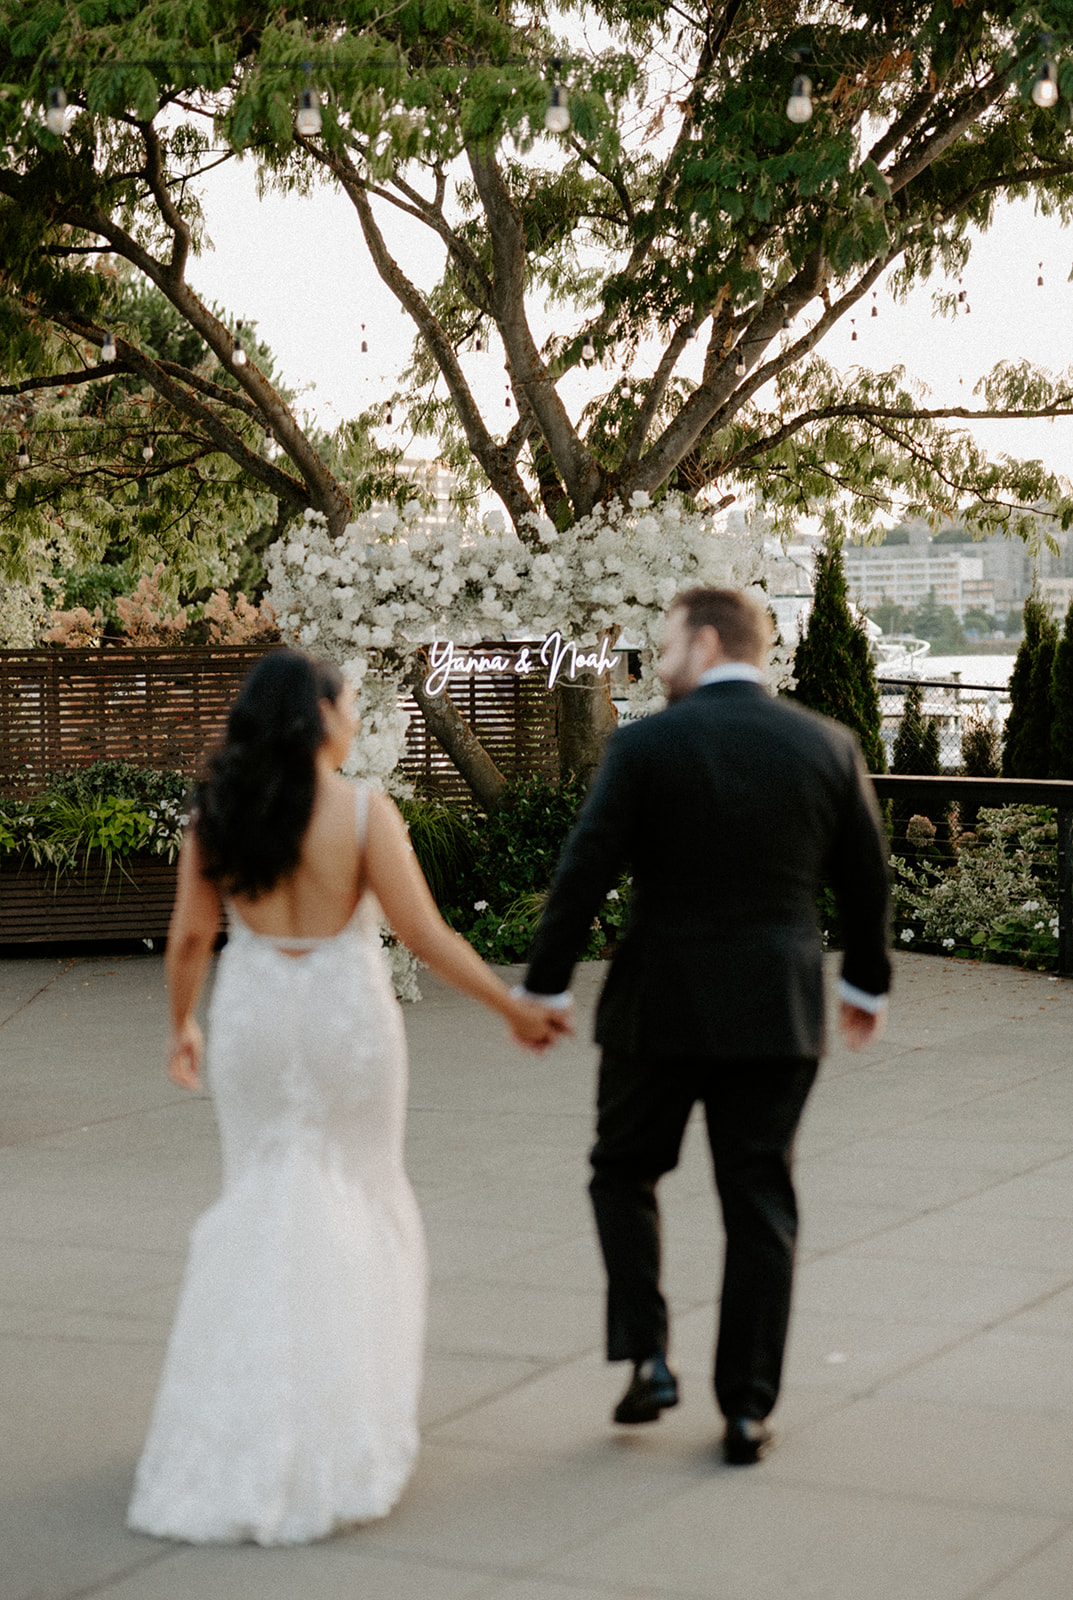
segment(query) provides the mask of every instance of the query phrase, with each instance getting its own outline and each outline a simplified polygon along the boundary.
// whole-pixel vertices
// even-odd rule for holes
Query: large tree
[[[255,153],[267,181],[298,188],[323,180],[356,212],[373,264],[417,329],[408,404],[497,493],[525,540],[534,508],[566,523],[610,498],[675,486],[723,500],[754,492],[782,524],[807,511],[864,531],[879,511],[957,515],[971,526],[1021,529],[1023,509],[1044,499],[1070,521],[1068,490],[1035,463],[991,462],[956,424],[973,416],[1070,415],[1068,380],[1008,364],[985,378],[978,407],[923,407],[900,372],[838,375],[813,352],[838,320],[870,306],[873,287],[890,268],[899,292],[934,273],[956,274],[1004,196],[1034,194],[1043,209],[1066,213],[1073,193],[1073,137],[1065,105],[1041,107],[1029,94],[1043,67],[1068,92],[1073,15],[1064,4],[913,3],[648,5],[647,0],[599,0],[554,11],[481,0],[409,0],[381,11],[366,0],[194,3],[190,0],[0,0],[0,340],[8,401],[84,379],[112,318],[117,350],[104,375],[132,374],[289,511],[316,508],[339,530],[352,514],[353,489],[255,360],[235,365],[235,329],[191,291],[185,268],[200,241],[198,174],[241,149]],[[160,289],[197,336],[197,360],[159,359],[96,262],[108,250]],[[461,354],[478,336],[503,352],[512,407],[483,414]],[[432,291],[415,283],[392,226],[397,215],[424,226],[444,266]],[[577,418],[564,400],[564,380],[582,362],[600,372],[602,391]],[[560,71],[572,118],[565,132],[544,131],[550,79]],[[43,127],[44,108],[61,88],[75,113],[62,134]],[[302,94],[324,98],[320,124],[295,117]],[[570,698],[574,716],[594,721],[597,692]],[[256,441],[268,428],[281,453],[268,460]],[[539,330],[546,306],[556,306],[557,331]]]

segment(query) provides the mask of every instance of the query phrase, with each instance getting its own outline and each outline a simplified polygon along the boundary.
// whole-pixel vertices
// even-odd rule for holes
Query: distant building
[[[984,562],[979,554],[966,554],[963,548],[949,545],[925,547],[910,544],[878,547],[847,546],[844,553],[848,588],[855,602],[868,611],[883,603],[891,603],[913,610],[927,600],[933,590],[937,604],[952,607],[959,619],[963,619],[966,610],[978,606],[991,611],[994,600],[994,586],[985,576]]]

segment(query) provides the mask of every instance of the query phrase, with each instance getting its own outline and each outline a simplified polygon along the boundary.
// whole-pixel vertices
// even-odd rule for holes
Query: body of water
[[[930,655],[924,657],[920,665],[920,673],[925,680],[950,677],[954,672],[960,673],[962,684],[1004,688],[1008,685],[1015,658],[1015,651],[1008,654]],[[888,676],[899,676],[893,672],[888,672]]]

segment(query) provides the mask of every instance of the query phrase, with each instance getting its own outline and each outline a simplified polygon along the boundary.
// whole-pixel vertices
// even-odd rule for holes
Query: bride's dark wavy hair
[[[202,854],[204,875],[226,892],[254,898],[271,890],[295,868],[312,811],[316,785],[315,756],[325,736],[319,701],[337,702],[344,680],[336,664],[282,648],[263,657],[250,671],[230,709],[224,738],[209,751],[193,793],[195,825]]]

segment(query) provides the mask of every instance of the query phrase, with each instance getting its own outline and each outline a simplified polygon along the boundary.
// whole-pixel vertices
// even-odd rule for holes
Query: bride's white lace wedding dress
[[[407,1064],[402,1020],[379,944],[376,919],[367,895],[342,933],[322,940],[284,940],[257,935],[230,909],[230,939],[221,956],[209,1018],[207,1068],[222,1140],[223,1192],[192,1231],[189,1259],[127,1521],[136,1530],[189,1541],[306,1542],[340,1526],[384,1516],[397,1500],[415,1463],[427,1278],[421,1218],[402,1164]],[[359,834],[363,831],[365,791],[358,790]]]

